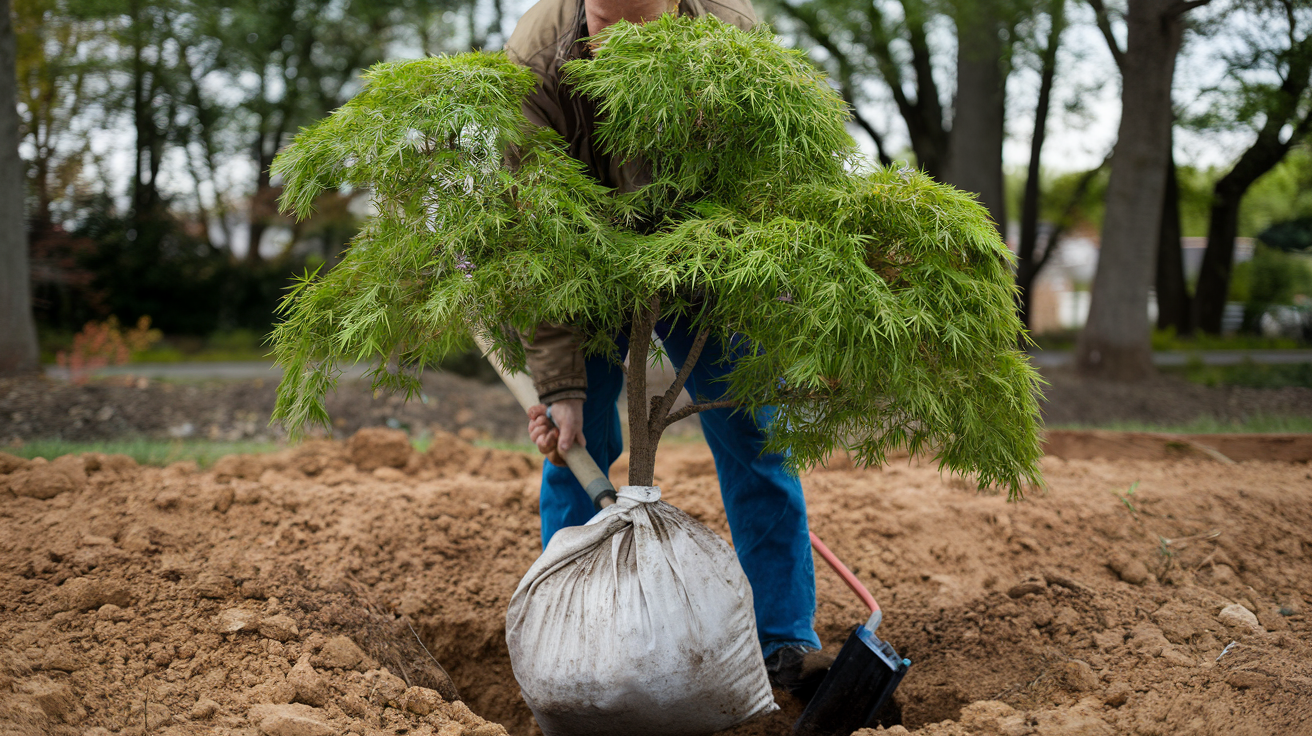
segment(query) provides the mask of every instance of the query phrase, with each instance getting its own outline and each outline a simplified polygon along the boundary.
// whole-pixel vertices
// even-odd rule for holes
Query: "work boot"
[[[834,656],[800,645],[787,645],[778,649],[765,659],[766,670],[772,685],[782,688],[803,702],[809,702],[835,660]]]

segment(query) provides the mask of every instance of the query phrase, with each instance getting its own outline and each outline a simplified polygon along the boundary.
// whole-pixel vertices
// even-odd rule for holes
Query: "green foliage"
[[[586,177],[553,131],[532,130],[520,113],[520,98],[534,83],[531,73],[494,54],[471,54],[375,66],[357,98],[298,137],[274,164],[286,183],[282,204],[304,217],[319,191],[334,186],[370,187],[377,210],[337,268],[323,276],[307,275],[282,304],[285,320],[274,332],[275,355],[286,370],[274,416],[295,431],[307,422],[328,423],[321,397],[334,386],[339,361],[376,361],[375,386],[416,390],[414,372],[468,346],[471,329],[493,338],[506,364],[522,367],[522,349],[509,327],[530,333],[542,322],[577,324],[586,334],[585,350],[615,356],[614,337],[655,299],[664,313],[712,331],[745,354],[726,379],[728,392],[744,411],[778,407],[767,450],[787,450],[796,469],[814,465],[842,446],[872,465],[897,448],[933,454],[952,471],[975,473],[983,486],[1005,485],[1017,496],[1025,483],[1038,483],[1036,375],[1016,346],[1019,333],[1007,249],[974,199],[908,168],[859,172],[841,102],[802,57],[776,47],[767,29],[744,33],[717,20],[666,17],[643,26],[617,24],[600,36],[595,60],[570,64],[568,75],[606,110],[600,140],[615,155],[651,161],[653,182],[632,195],[614,196]],[[503,167],[500,152],[512,146],[516,168]]]
[[[1205,365],[1200,361],[1192,362],[1180,371],[1184,377],[1192,382],[1210,386],[1243,386],[1257,388],[1276,388],[1295,387],[1312,388],[1312,363],[1259,364],[1246,360],[1238,364],[1221,366]]]
[[[1300,298],[1304,300],[1312,293],[1312,258],[1303,253],[1287,253],[1258,242],[1252,260],[1236,268],[1231,287],[1230,297],[1245,304],[1243,329],[1248,332],[1258,332],[1262,315],[1274,305],[1288,305]]]

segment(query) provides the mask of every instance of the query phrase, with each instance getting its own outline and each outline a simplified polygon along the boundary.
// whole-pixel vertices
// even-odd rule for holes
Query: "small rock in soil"
[[[294,619],[282,614],[264,618],[259,622],[258,630],[261,636],[281,642],[286,642],[299,637],[299,629]]]
[[[238,608],[232,608],[221,611],[215,618],[217,633],[233,633],[245,631],[253,631],[257,629],[260,617],[257,612]]]
[[[1252,633],[1263,633],[1264,630],[1257,618],[1250,610],[1239,604],[1231,604],[1223,608],[1217,617],[1222,622],[1230,626],[1248,631]]]
[[[253,706],[248,714],[248,720],[257,726],[260,732],[266,736],[329,736],[335,733],[335,729],[326,722],[324,713],[318,709],[301,704],[274,704]]]

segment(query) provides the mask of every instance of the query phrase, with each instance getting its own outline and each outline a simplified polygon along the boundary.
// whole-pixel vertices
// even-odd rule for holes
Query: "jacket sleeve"
[[[544,324],[539,326],[533,336],[519,335],[526,350],[526,361],[531,372],[541,401],[546,404],[566,399],[587,399],[587,377],[583,352],[579,349],[580,337],[575,329],[566,325]]]

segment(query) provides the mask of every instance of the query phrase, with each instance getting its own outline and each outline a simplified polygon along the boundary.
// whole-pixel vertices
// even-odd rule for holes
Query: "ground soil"
[[[0,379],[0,446],[36,439],[95,440],[140,436],[159,439],[274,440],[283,438],[282,428],[267,423],[276,398],[276,385],[264,380],[191,382],[163,381],[118,377],[81,386],[45,379]],[[1141,384],[1122,384],[1086,379],[1060,369],[1046,372],[1044,418],[1047,425],[1103,425],[1116,422],[1137,422],[1158,426],[1181,424],[1203,418],[1235,423],[1256,416],[1312,417],[1312,389],[1296,387],[1273,389],[1203,386],[1165,375]],[[425,373],[423,396],[407,402],[400,396],[374,395],[364,381],[345,380],[327,402],[335,436],[348,437],[362,427],[388,425],[418,435],[434,429],[461,434],[464,438],[528,442],[523,413],[504,386],[448,373]],[[649,376],[649,394],[664,389],[673,377],[673,372],[654,369]],[[700,434],[696,416],[670,427],[668,436]]]
[[[536,732],[512,677],[503,633],[508,596],[539,551],[536,459],[438,437],[426,454],[413,453],[404,435],[372,429],[345,443],[315,442],[266,456],[229,456],[204,473],[187,464],[139,468],[125,458],[84,455],[35,464],[0,455],[0,679],[0,733],[43,734],[481,734]],[[1205,456],[1162,460],[1044,459],[1048,488],[1015,505],[921,464],[899,462],[882,470],[854,470],[841,458],[804,477],[812,527],[870,588],[886,609],[882,635],[914,662],[896,697],[902,729],[928,734],[1312,734],[1312,469],[1305,463],[1247,461],[1230,464]],[[704,445],[685,443],[663,447],[655,473],[667,499],[728,538],[713,463]],[[866,612],[835,576],[819,568],[817,628],[834,651]],[[786,735],[800,705],[779,692],[780,713],[731,731],[736,736]]]

